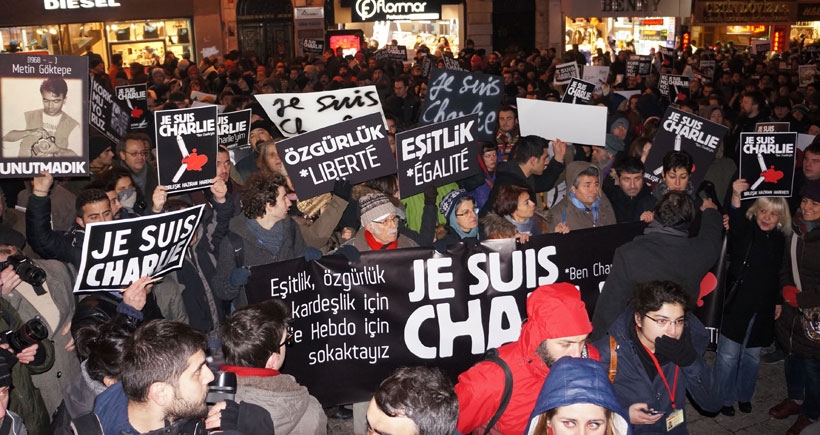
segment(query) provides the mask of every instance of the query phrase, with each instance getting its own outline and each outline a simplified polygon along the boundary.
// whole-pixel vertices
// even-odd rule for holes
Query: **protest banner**
[[[595,84],[594,94],[602,95],[602,84],[608,83],[609,71],[609,66],[585,66],[583,69],[582,80],[586,82]]]
[[[385,125],[380,114],[373,113],[302,134],[298,136],[277,142],[276,147],[289,175],[295,191],[300,198],[309,198],[332,190],[335,180],[345,179],[353,184],[396,173],[396,164],[387,137]]]
[[[251,109],[218,114],[218,145],[222,145],[230,150],[250,147],[249,138],[251,121]]]
[[[557,139],[575,144],[603,146],[605,142],[607,115],[607,107],[588,105],[572,105],[555,102],[517,98],[517,102],[521,135],[537,135],[549,140]],[[585,128],[578,128],[578,122],[582,119]]]
[[[610,268],[615,249],[642,232],[643,224],[634,223],[574,231],[563,235],[551,234],[531,237],[526,245],[517,245],[514,239],[484,241],[469,249],[462,244],[454,245],[444,254],[421,248],[371,252],[362,252],[360,260],[352,264],[341,256],[327,256],[311,263],[300,259],[255,267],[245,288],[249,304],[280,297],[291,310],[294,346],[288,349],[286,371],[309,389],[324,406],[368,400],[379,382],[400,366],[432,365],[454,377],[482,358],[486,350],[517,340],[526,312],[526,296],[537,287],[558,282],[570,282],[578,286],[587,309],[591,313]]]
[[[576,78],[572,78],[561,100],[562,103],[581,104],[590,104],[592,101],[592,95],[595,88],[594,84],[580,80]]]
[[[89,121],[92,126],[114,143],[119,143],[126,133],[130,125],[130,113],[124,110],[120,105],[118,99],[99,81],[92,78],[90,81],[90,91],[91,89],[89,112]]]
[[[313,54],[320,55],[324,53],[324,39],[302,39],[302,48],[304,53],[309,54]]]
[[[406,46],[400,45],[387,45],[385,48],[389,59],[395,61],[407,61],[408,59],[407,49]]]
[[[695,168],[691,175],[690,180],[697,189],[704,176],[709,165],[714,158],[714,154],[717,148],[723,141],[728,129],[724,126],[692,114],[678,110],[670,106],[665,114],[645,163],[646,170],[644,177],[651,182],[657,184],[662,180],[663,158],[669,151],[687,151],[692,158]]]
[[[159,184],[167,187],[167,193],[194,190],[210,186],[216,175],[217,138],[217,108],[213,104],[202,107],[195,107],[184,109],[167,110],[155,112],[155,131]]]
[[[270,119],[285,137],[291,137],[341,122],[352,118],[356,118],[373,113],[377,113],[383,117],[382,108],[375,85],[351,88],[320,92],[298,93],[260,94],[254,96],[261,105]]]
[[[673,48],[663,47],[658,47],[662,57],[661,66],[661,72],[663,72],[671,70],[674,64],[674,62],[677,56],[675,51]]]
[[[688,100],[690,92],[690,78],[686,76],[676,75],[661,74],[658,85],[658,89],[660,94],[668,99],[670,102],[675,103]]]
[[[497,122],[497,112],[504,87],[502,77],[494,75],[442,69],[434,69],[428,81],[428,94],[423,103],[419,121],[419,125],[426,125],[456,118],[473,113],[477,114],[479,118],[477,126],[477,141],[495,141]]]
[[[757,40],[751,41],[751,53],[757,55],[762,55],[771,50],[771,42],[766,39]]]
[[[700,60],[700,68],[701,74],[711,81],[714,79],[714,74],[716,66],[716,61],[712,60]]]
[[[630,55],[626,63],[626,77],[648,76],[651,70],[651,59],[649,56],[635,55]]]
[[[42,171],[48,171],[56,177],[70,177],[85,176],[89,175],[88,160],[89,84],[88,59],[83,56],[55,56],[26,54],[0,56],[0,129],[3,135],[0,157],[0,178],[22,178],[36,176]]]
[[[797,133],[791,132],[776,132],[774,133],[741,133],[740,144],[739,171],[739,178],[745,178],[750,185],[749,189],[741,193],[741,199],[752,199],[760,197],[792,197],[793,180],[795,167]]]
[[[814,82],[817,74],[817,68],[815,64],[811,64],[807,65],[798,65],[799,85],[801,87],[805,87]]]
[[[761,123],[756,123],[754,132],[759,133],[790,132],[790,122],[763,122]]]
[[[126,287],[143,276],[155,277],[182,266],[186,249],[198,226],[204,206],[200,205],[181,210],[133,218],[86,224],[81,261],[74,287],[74,292],[119,290]]]
[[[147,97],[147,84],[136,84],[132,85],[120,86],[115,88],[115,94],[119,102],[121,107],[129,113],[129,119],[130,129],[143,129],[148,127],[148,114],[149,116]]]
[[[456,59],[450,56],[441,56],[441,60],[443,61],[445,70],[446,69],[460,71],[462,71],[461,65],[459,63]]]
[[[398,173],[401,199],[423,192],[429,183],[437,186],[466,178],[481,171],[478,160],[479,147],[475,139],[479,115],[471,114],[466,116],[397,133],[396,140],[398,155]]]
[[[580,76],[579,71],[578,64],[573,61],[565,63],[556,65],[555,69],[554,78],[554,84],[564,85],[570,82],[572,78],[577,78]]]

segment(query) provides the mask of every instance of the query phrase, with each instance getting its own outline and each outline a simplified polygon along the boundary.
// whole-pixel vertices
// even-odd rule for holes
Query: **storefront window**
[[[2,51],[11,52],[27,52],[43,54],[55,54],[60,52],[60,47],[59,26],[52,25],[50,26],[34,26],[22,27],[0,28],[0,44]]]
[[[163,64],[166,52],[173,52],[177,58],[181,58],[187,53],[193,60],[196,56],[192,49],[191,21],[187,19],[171,19],[169,20],[153,20],[110,22],[105,23],[105,32],[108,38],[111,54],[121,54],[125,65],[136,62],[146,65]]]

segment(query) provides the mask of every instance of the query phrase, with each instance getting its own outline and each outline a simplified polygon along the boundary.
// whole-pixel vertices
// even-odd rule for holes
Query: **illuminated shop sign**
[[[44,9],[47,10],[74,9],[78,9],[82,8],[85,9],[104,8],[119,7],[121,6],[118,0],[44,0]]]
[[[663,19],[661,18],[657,18],[659,19],[645,19],[640,21],[641,25],[647,26],[664,25],[665,23]]]
[[[404,20],[439,19],[441,15],[441,4],[438,0],[432,1],[428,0],[424,1],[403,1],[381,0],[357,0],[352,11],[352,16],[353,22],[366,22],[390,20]]]
[[[731,1],[708,1],[696,3],[695,20],[697,24],[704,24],[735,23],[744,24],[750,22],[789,22],[794,21],[796,14],[796,4],[787,2],[753,2]]]

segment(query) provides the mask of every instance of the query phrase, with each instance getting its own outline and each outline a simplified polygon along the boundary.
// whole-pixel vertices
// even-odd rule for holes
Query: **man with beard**
[[[220,402],[209,411],[205,402],[209,384],[215,376],[206,365],[205,347],[207,342],[205,335],[182,323],[165,320],[154,320],[142,326],[125,342],[121,380],[101,393],[95,403],[94,412],[99,419],[103,433],[120,434],[208,434],[207,429],[222,427],[222,434],[263,433],[273,433],[273,424],[265,411],[255,405],[243,404],[242,408],[233,401]],[[243,411],[249,411],[253,417],[248,418]],[[241,423],[237,421],[240,414],[244,414]]]
[[[552,364],[563,356],[599,358],[597,351],[586,343],[587,336],[592,329],[585,306],[577,289],[570,283],[558,283],[537,288],[527,300],[527,322],[523,324],[518,341],[498,347],[497,355],[508,368],[495,361],[482,361],[460,375],[455,389],[459,403],[459,416],[457,428],[462,433],[470,433],[477,429],[484,433],[483,427],[493,426],[499,433],[523,433],[527,425],[529,416]],[[512,395],[507,403],[502,403],[502,396],[505,390],[507,370],[512,376]],[[494,425],[488,424],[502,407],[504,409]]]

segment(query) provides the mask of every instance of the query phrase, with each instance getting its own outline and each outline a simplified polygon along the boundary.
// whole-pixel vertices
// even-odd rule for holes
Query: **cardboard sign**
[[[676,75],[661,74],[659,80],[658,87],[660,94],[668,99],[673,103],[677,103],[681,101],[685,101],[689,99],[690,89],[690,78],[686,76]]]
[[[634,55],[630,55],[626,63],[626,77],[648,76],[651,71],[651,58],[648,56]]]
[[[586,82],[595,84],[594,94],[602,95],[602,84],[607,83],[609,75],[609,66],[584,66],[583,71],[582,80]]]
[[[144,276],[156,277],[174,269],[181,268],[186,249],[196,231],[204,206],[200,205],[182,210],[134,218],[86,224],[81,262],[73,292],[98,291],[109,291],[122,289]]]
[[[475,138],[477,131],[478,117],[475,113],[466,116],[402,132],[397,133],[396,140],[398,159],[398,173],[401,199],[423,192],[429,183],[437,186],[466,178],[479,172],[478,155],[479,148]]]
[[[89,121],[92,126],[114,143],[118,143],[125,135],[130,125],[130,113],[122,109],[114,94],[104,87],[100,81],[91,78],[90,83],[91,91],[89,113]]]
[[[218,114],[218,144],[225,146],[230,150],[236,148],[250,146],[249,139],[251,121],[251,109]]]
[[[293,137],[300,134],[333,125],[352,118],[356,118],[373,113],[377,113],[383,117],[383,113],[378,93],[374,85],[320,92],[300,93],[260,94],[254,96],[261,105],[270,119],[285,137]]]
[[[678,110],[670,106],[668,107],[645,163],[646,170],[644,177],[652,183],[659,183],[662,179],[663,159],[669,151],[686,151],[691,155],[695,168],[691,175],[690,179],[696,189],[701,183],[708,167],[714,158],[714,154],[717,148],[723,141],[728,129],[724,126],[695,115]]]
[[[755,123],[755,132],[758,133],[790,132],[790,122],[763,122],[761,123]]]
[[[126,109],[129,114],[129,119],[130,129],[143,129],[148,127],[148,114],[149,116],[147,97],[147,84],[137,84],[133,85],[120,86],[115,88],[115,94],[122,108]]]
[[[493,75],[443,69],[435,69],[428,81],[428,93],[421,110],[419,121],[419,125],[427,125],[457,118],[473,113],[477,114],[479,118],[477,126],[477,141],[491,141],[496,139],[497,113],[504,87],[502,77]]]
[[[592,101],[592,97],[595,87],[594,83],[590,83],[574,78],[571,81],[564,94],[561,101],[562,103],[581,104],[590,104]]]
[[[569,83],[574,78],[578,78],[580,77],[578,65],[576,62],[572,61],[572,62],[563,63],[556,66],[554,76],[554,83],[556,84],[563,85]]]
[[[529,135],[537,135],[549,140],[556,139],[576,144],[603,146],[605,142],[607,115],[607,108],[602,106],[582,105],[572,105],[554,102],[518,98],[517,102],[519,113],[519,123],[522,136]],[[583,120],[583,128],[578,127],[578,120]]]
[[[813,64],[808,65],[798,65],[799,83],[799,87],[805,87],[814,82],[817,74],[817,67]]]
[[[276,147],[289,175],[297,195],[301,198],[309,198],[332,190],[334,182],[339,179],[345,179],[353,184],[396,173],[396,165],[387,137],[385,125],[380,115],[374,113],[302,134],[276,143]]]
[[[761,197],[792,197],[793,182],[795,167],[797,133],[789,132],[787,133],[741,133],[740,144],[739,178],[745,178],[750,185],[749,189],[741,193],[741,199],[751,199]]]
[[[700,60],[700,70],[703,75],[710,80],[710,81],[714,79],[714,74],[716,67],[716,61],[712,60]]]
[[[324,39],[302,39],[302,48],[304,53],[309,54],[313,54],[320,55],[324,53]]]
[[[194,190],[210,186],[216,175],[217,141],[217,106],[209,105],[204,107],[168,110],[155,112],[155,130],[159,184],[168,187],[168,193]]]
[[[87,176],[89,172],[88,164],[89,84],[88,59],[84,56],[52,56],[27,54],[23,55],[0,55],[0,129],[2,136],[2,151],[0,155],[0,178],[29,178],[43,171],[49,172],[56,177],[68,177]],[[41,86],[52,91],[40,92]]]
[[[387,45],[385,48],[389,59],[395,61],[407,61],[408,59],[407,49],[406,46],[400,45]]]

